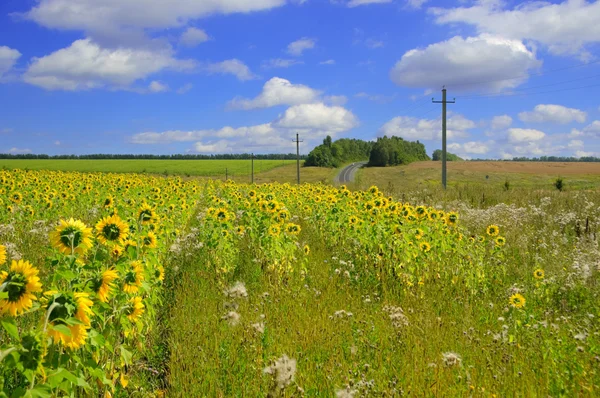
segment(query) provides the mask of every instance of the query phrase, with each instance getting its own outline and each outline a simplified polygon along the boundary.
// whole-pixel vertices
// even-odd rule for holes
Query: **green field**
[[[225,177],[226,169],[229,176],[249,176],[251,172],[251,160],[137,160],[122,159],[116,160],[90,160],[36,159],[32,160],[26,159],[0,159],[0,169],[4,168],[9,169],[50,170],[92,172],[140,173],[201,176]],[[289,160],[254,160],[255,173],[261,173],[284,165],[288,165],[296,162]]]

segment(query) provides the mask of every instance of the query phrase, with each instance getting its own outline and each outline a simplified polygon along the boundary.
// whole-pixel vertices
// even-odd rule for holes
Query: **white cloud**
[[[517,40],[532,40],[546,46],[553,54],[577,54],[585,59],[590,55],[584,47],[589,44],[600,42],[600,1],[590,2],[583,0],[566,0],[558,4],[542,1],[517,2],[517,6],[513,9],[505,9],[506,2],[497,0],[480,0],[470,7],[459,7],[446,9],[440,8],[431,8],[430,12],[435,15],[437,24],[444,24],[463,23],[475,26],[478,31],[494,34]]]
[[[355,7],[363,5],[376,4],[390,3],[393,1],[391,0],[351,0],[347,2],[347,6],[352,8]]]
[[[186,84],[182,86],[178,89],[177,90],[177,94],[184,94],[191,90],[193,88],[193,84],[189,83],[186,83]]]
[[[236,98],[229,102],[228,107],[235,109],[249,109],[264,108],[282,105],[294,105],[313,102],[319,98],[320,92],[302,84],[293,84],[288,80],[278,77],[274,77],[265,83],[261,93],[256,97],[252,99]]]
[[[270,59],[262,63],[262,68],[266,69],[277,68],[286,68],[290,67],[294,65],[302,64],[305,62],[294,59],[287,59],[277,58],[275,59]]]
[[[148,88],[151,92],[156,93],[168,91],[169,89],[168,85],[162,83],[158,81],[153,81],[149,84]]]
[[[546,123],[553,123],[566,124],[575,121],[581,123],[585,122],[587,114],[579,109],[565,107],[560,105],[548,104],[542,104],[535,106],[534,111],[518,113],[519,119],[525,122]]]
[[[331,59],[324,61],[323,61],[318,64],[322,65],[333,65],[337,62],[334,61],[336,60]]]
[[[297,105],[290,108],[278,119],[270,123],[258,125],[233,128],[228,126],[217,130],[200,130],[184,131],[178,130],[159,132],[143,132],[132,136],[130,142],[136,144],[164,144],[190,142],[194,143],[191,150],[195,152],[208,152],[212,153],[260,151],[269,152],[289,152],[295,148],[291,138],[299,131],[301,138],[305,141],[302,147],[309,150],[319,143],[327,135],[334,135],[350,129],[358,125],[358,119],[350,111],[338,106],[327,106],[323,103]]]
[[[122,30],[126,28],[140,29],[155,28],[165,28],[185,26],[191,20],[214,14],[246,13],[274,8],[285,4],[286,0],[205,0],[201,1],[179,0],[102,0],[39,0],[37,5],[27,12],[24,16],[44,26],[51,28],[104,32],[108,30]]]
[[[570,140],[567,146],[570,148],[583,148],[584,144],[585,143],[581,140]]]
[[[575,157],[579,158],[584,157],[585,157],[597,156],[597,153],[579,150],[575,152]]]
[[[32,150],[27,148],[19,148],[13,147],[8,150],[7,153],[12,154],[27,154],[32,153]]]
[[[21,56],[20,52],[14,49],[12,49],[6,46],[0,46],[0,79],[6,74],[13,68],[17,61]]]
[[[600,133],[600,120],[595,120],[597,121],[594,121],[583,129],[583,133],[594,135],[599,135]]]
[[[496,130],[509,128],[508,127],[512,124],[513,118],[508,115],[499,115],[501,116],[496,116],[492,119],[491,124],[492,129]]]
[[[532,129],[512,128],[508,130],[508,138],[509,142],[514,143],[524,143],[534,141],[538,141],[542,139],[546,136],[544,132],[538,130]]]
[[[258,77],[252,73],[247,65],[246,65],[241,61],[237,59],[231,59],[224,61],[205,65],[203,69],[210,74],[231,74],[237,77],[239,81],[244,81],[256,79]]]
[[[174,59],[171,49],[162,49],[158,50],[123,48],[109,49],[101,47],[88,38],[75,41],[69,47],[58,50],[41,58],[34,57],[23,77],[25,82],[50,90],[81,90],[104,87],[119,88],[125,88],[137,80],[166,69],[181,70],[193,68],[193,61]]]
[[[384,47],[384,42],[370,38],[365,40],[365,45],[369,48],[373,49],[380,48]]]
[[[398,136],[408,140],[436,140],[441,139],[441,121],[436,119],[419,119],[412,117],[404,116],[400,116],[392,119],[383,125],[379,131],[379,135]],[[472,121],[459,114],[455,114],[448,118],[447,127],[447,138],[452,139],[467,136],[470,129],[474,128],[477,125]]]
[[[406,4],[408,8],[416,9],[420,9],[423,5],[429,1],[430,0],[406,0]]]
[[[54,142],[54,145],[59,146],[61,145],[61,141],[58,141],[58,140]]]
[[[204,30],[192,27],[190,27],[180,36],[180,43],[187,47],[194,47],[200,44],[209,40],[209,36],[207,34]]]
[[[486,34],[475,37],[463,38],[458,35],[448,40],[430,45],[423,49],[414,49],[406,52],[393,68],[390,73],[391,79],[400,86],[433,88],[438,89],[444,85],[453,90],[485,89],[495,91],[518,86],[526,80],[528,71],[541,65],[534,53],[518,40],[511,40]]]
[[[277,126],[292,129],[306,129],[327,132],[333,135],[340,132],[350,130],[358,125],[358,119],[353,113],[340,106],[327,106],[322,103],[314,103],[312,104],[306,104],[296,105],[288,108],[282,117],[274,123]]]
[[[490,148],[488,144],[481,142],[470,141],[462,144],[458,143],[452,143],[448,145],[448,149],[455,152],[460,155],[461,154],[484,154],[489,152]]]
[[[308,38],[309,37],[304,37],[300,39],[293,42],[288,45],[287,49],[287,53],[293,56],[301,56],[304,51],[315,48],[316,43],[316,39]]]
[[[360,92],[354,95],[355,98],[367,99],[367,100],[382,104],[389,103],[393,101],[396,97],[396,95],[389,95],[389,96],[377,94],[369,94],[365,92]]]

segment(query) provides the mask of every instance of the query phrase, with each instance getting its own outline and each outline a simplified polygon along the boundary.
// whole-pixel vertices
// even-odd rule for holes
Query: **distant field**
[[[425,161],[402,166],[378,168],[362,168],[357,174],[356,182],[351,185],[355,188],[365,189],[372,185],[377,185],[387,194],[401,198],[410,193],[417,200],[427,202],[437,198],[444,201],[455,200],[466,200],[477,206],[489,206],[499,203],[512,203],[524,205],[557,190],[554,185],[557,178],[563,178],[564,189],[568,191],[579,190],[597,190],[600,186],[600,163],[510,162],[495,161],[483,162],[448,162],[448,188],[445,192],[441,188],[441,162]]]
[[[0,159],[0,168],[15,169],[72,171],[91,172],[109,172],[165,174],[191,175],[196,176],[225,176],[226,168],[229,176],[249,176],[251,172],[251,160],[127,160],[57,160],[51,159],[45,160],[28,160],[17,159],[6,160]],[[254,165],[255,174],[274,169],[283,165],[291,165],[294,161],[288,160],[255,160]]]

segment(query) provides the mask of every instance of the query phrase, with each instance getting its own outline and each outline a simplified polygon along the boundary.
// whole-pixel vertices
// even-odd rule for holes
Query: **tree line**
[[[211,155],[191,154],[178,154],[164,155],[142,154],[98,154],[76,155],[58,155],[36,154],[0,154],[0,159],[68,159],[91,160],[112,159],[117,160],[128,159],[159,160],[250,160],[253,154],[245,153],[243,154],[215,154]],[[290,154],[255,154],[254,158],[260,160],[296,160],[296,154],[288,153]],[[300,156],[301,159],[306,158],[305,154]]]

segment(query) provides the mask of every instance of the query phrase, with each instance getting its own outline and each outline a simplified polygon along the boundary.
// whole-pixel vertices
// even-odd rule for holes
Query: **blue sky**
[[[5,0],[0,3],[0,152],[64,154],[107,153],[266,153],[295,152],[292,139],[297,131],[304,141],[300,149],[305,154],[327,135],[372,140],[385,134],[424,142],[429,153],[440,147],[441,109],[430,98],[440,99],[441,85],[447,85],[449,98],[456,97],[456,104],[449,105],[449,150],[469,158],[503,158],[547,155],[600,156],[600,97],[595,93],[600,86],[600,1],[571,0],[555,2],[396,0]]]

